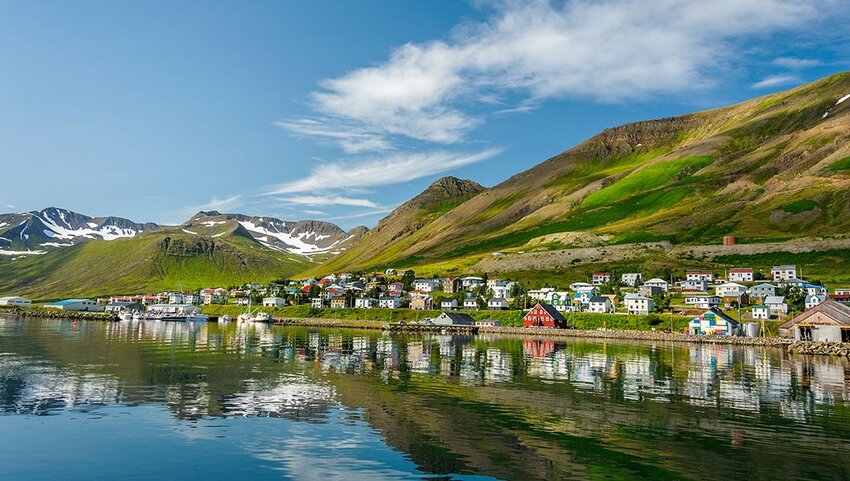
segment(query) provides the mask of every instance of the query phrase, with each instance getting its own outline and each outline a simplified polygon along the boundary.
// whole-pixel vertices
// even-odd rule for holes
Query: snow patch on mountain
[[[303,232],[293,235],[287,232],[282,232],[275,228],[275,231],[251,221],[238,221],[241,226],[253,234],[259,234],[253,237],[270,249],[308,256],[328,252],[340,242],[335,242],[329,246],[321,247],[313,243],[323,239],[329,238],[329,235],[321,235],[310,232]],[[277,245],[268,241],[270,237],[275,239],[286,246]],[[312,238],[312,243],[305,240]],[[262,222],[265,220],[261,218],[257,221]],[[286,223],[282,223],[283,227],[286,227]]]

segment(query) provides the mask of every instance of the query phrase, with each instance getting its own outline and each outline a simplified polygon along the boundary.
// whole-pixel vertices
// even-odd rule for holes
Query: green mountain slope
[[[499,251],[542,249],[661,240],[682,244],[717,244],[723,235],[734,234],[746,242],[791,239],[807,236],[827,236],[850,233],[850,101],[838,102],[850,93],[850,74],[843,72],[791,90],[722,108],[670,118],[635,123],[608,129],[579,145],[468,199],[445,213],[431,216],[425,225],[415,224],[394,212],[380,223],[399,234],[391,238],[367,235],[352,250],[307,273],[347,269],[449,264]]]
[[[185,233],[180,228],[164,229],[127,239],[119,239],[106,242],[89,242],[39,255],[9,260],[0,259],[0,292],[30,296],[36,299],[50,299],[79,296],[89,297],[123,293],[149,293],[175,289],[179,286],[188,291],[203,287],[238,285],[247,282],[263,282],[285,277],[310,267],[312,263],[305,258],[267,249],[247,235],[240,234],[237,223],[229,233],[215,237]],[[217,232],[221,234],[223,226],[218,226]]]

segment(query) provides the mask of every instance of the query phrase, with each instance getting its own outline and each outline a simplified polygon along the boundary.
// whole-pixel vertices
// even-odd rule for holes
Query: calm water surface
[[[107,323],[5,318],[0,315],[0,478],[5,479],[350,479],[850,479],[850,364],[845,360],[788,356],[776,349],[685,345],[567,342],[513,338],[446,336],[391,336],[376,332],[272,327],[259,325],[229,326],[147,322]]]

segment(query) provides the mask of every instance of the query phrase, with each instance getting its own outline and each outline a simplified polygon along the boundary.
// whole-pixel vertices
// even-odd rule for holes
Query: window
[[[841,342],[844,343],[850,343],[850,329],[841,329]]]

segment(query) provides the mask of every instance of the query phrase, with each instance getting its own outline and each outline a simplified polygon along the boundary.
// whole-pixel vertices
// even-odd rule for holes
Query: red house
[[[559,328],[566,328],[566,319],[555,307],[549,304],[541,303],[537,303],[523,318],[523,327],[536,327]]]

